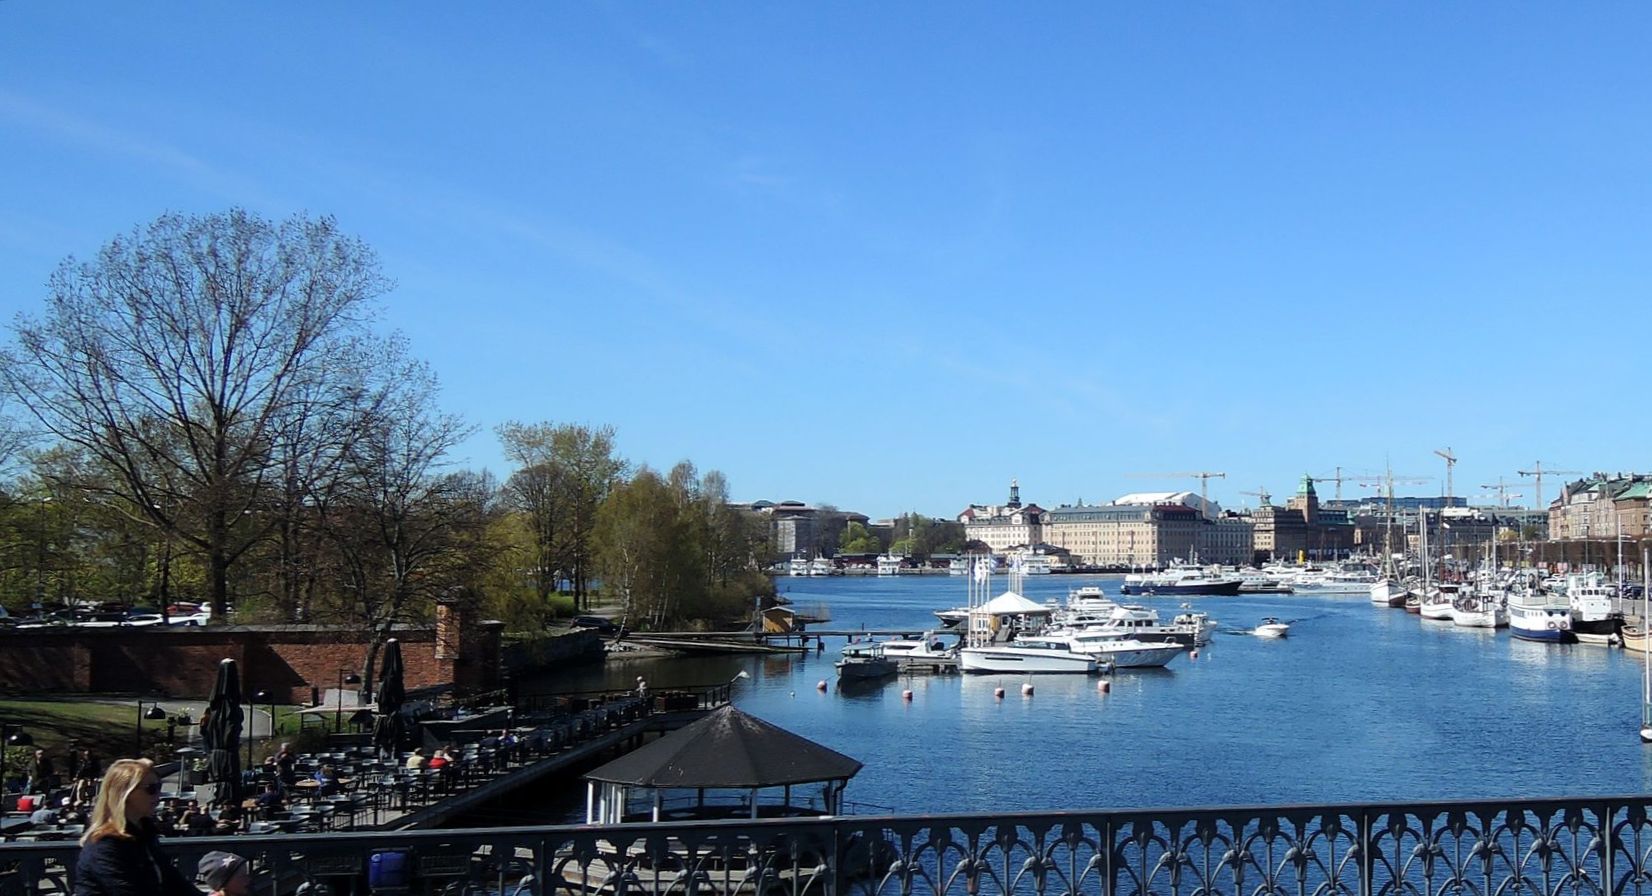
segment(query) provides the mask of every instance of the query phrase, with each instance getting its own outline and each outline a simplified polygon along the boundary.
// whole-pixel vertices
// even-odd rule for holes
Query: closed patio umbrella
[[[241,683],[237,663],[227,658],[221,661],[207,708],[209,716],[202,730],[203,741],[208,752],[208,780],[220,784],[218,795],[220,800],[227,798],[239,800],[241,796],[241,774],[239,754],[241,733],[244,717],[242,706]]]
[[[376,750],[393,758],[397,755],[404,738],[402,711],[405,700],[404,669],[400,646],[398,639],[389,639],[386,644],[380,671],[380,682],[376,693],[377,715],[374,726],[374,742]]]

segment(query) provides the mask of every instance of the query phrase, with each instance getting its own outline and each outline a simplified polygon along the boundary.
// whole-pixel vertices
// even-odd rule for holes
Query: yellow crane
[[[1454,467],[1458,459],[1449,446],[1442,450],[1436,450],[1432,453],[1446,460],[1446,505],[1449,506],[1453,497],[1453,487],[1452,480]]]
[[[1185,471],[1181,472],[1153,473],[1133,473],[1128,475],[1137,478],[1148,478],[1159,479],[1188,477],[1200,479],[1200,493],[1201,499],[1205,506],[1201,508],[1201,512],[1205,512],[1205,508],[1208,507],[1207,490],[1208,480],[1214,478],[1226,478],[1227,474],[1223,472],[1193,471]]]
[[[1585,475],[1583,471],[1546,469],[1543,466],[1541,461],[1536,461],[1532,470],[1518,470],[1517,475],[1535,477],[1535,489],[1536,510],[1546,510],[1548,506],[1543,503],[1543,477],[1547,475]]]

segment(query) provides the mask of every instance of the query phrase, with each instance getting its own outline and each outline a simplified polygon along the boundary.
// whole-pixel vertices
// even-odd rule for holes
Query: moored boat
[[[1120,592],[1127,594],[1203,595],[1238,595],[1242,581],[1239,577],[1195,567],[1175,567],[1163,572],[1127,576]]]
[[[1572,641],[1570,609],[1564,598],[1558,598],[1546,592],[1519,591],[1510,595],[1507,606],[1510,631],[1513,636],[1525,640],[1553,643],[1568,643]]]

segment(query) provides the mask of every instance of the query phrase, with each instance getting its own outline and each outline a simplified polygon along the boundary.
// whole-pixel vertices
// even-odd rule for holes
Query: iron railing
[[[1652,830],[1647,811],[1651,796],[1578,799],[1515,799],[1507,801],[927,816],[848,817],[736,822],[537,827],[168,840],[164,846],[186,870],[209,849],[229,849],[253,860],[260,893],[288,894],[305,884],[326,885],[335,896],[368,892],[368,869],[376,852],[406,851],[412,873],[407,892],[446,896],[583,896],[600,893],[664,896],[741,893],[781,896],[1449,896],[1646,896],[1652,892]],[[0,896],[27,896],[69,889],[76,850],[71,843],[0,845]]]

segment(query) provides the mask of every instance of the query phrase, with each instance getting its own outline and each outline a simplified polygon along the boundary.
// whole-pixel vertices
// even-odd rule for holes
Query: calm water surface
[[[842,639],[832,639],[825,656],[624,660],[536,681],[534,689],[556,691],[626,686],[641,674],[655,688],[726,681],[743,668],[753,677],[736,685],[735,701],[742,709],[858,759],[866,766],[847,791],[861,813],[883,809],[904,813],[1105,807],[1155,807],[1625,794],[1652,790],[1652,750],[1639,744],[1641,655],[1581,645],[1547,646],[1373,607],[1364,596],[1248,595],[1236,597],[1129,598],[1171,616],[1184,601],[1219,620],[1222,633],[1194,660],[1180,656],[1165,670],[1116,673],[1109,694],[1099,692],[1096,677],[1035,676],[1035,696],[1022,698],[1017,676],[911,676],[862,692],[838,692],[833,665]],[[834,618],[823,629],[934,627],[933,610],[964,604],[964,579],[941,577],[779,579],[783,592],[801,608],[824,603]],[[1029,577],[1024,591],[1033,599],[1064,598],[1071,587],[1098,583],[1115,598],[1120,577]],[[1228,631],[1249,628],[1270,614],[1293,622],[1288,639],[1264,640]]]

